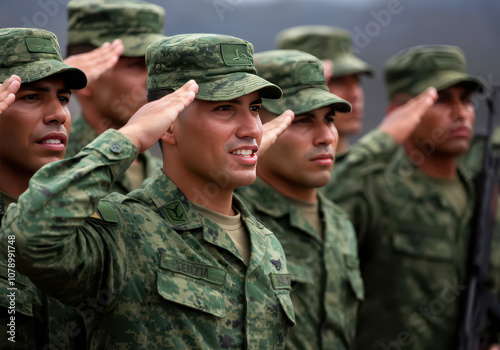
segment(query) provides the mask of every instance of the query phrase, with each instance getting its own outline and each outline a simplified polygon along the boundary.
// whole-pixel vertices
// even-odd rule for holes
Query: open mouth
[[[232,154],[240,156],[247,158],[249,158],[253,157],[256,152],[256,151],[249,149],[242,149],[231,152],[231,154]]]

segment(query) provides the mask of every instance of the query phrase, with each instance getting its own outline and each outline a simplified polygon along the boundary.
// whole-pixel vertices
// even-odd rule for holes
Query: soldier
[[[292,275],[292,299],[296,313],[297,327],[292,330],[286,344],[286,349],[349,349],[354,339],[356,324],[356,313],[364,292],[360,274],[355,233],[346,213],[316,190],[329,182],[334,161],[338,135],[334,124],[337,120],[336,113],[341,112],[341,118],[347,118],[351,107],[349,103],[328,91],[321,61],[310,54],[293,50],[276,50],[255,54],[255,61],[259,76],[280,86],[285,96],[278,100],[264,100],[260,115],[263,122],[271,120],[290,107],[296,116],[292,123],[259,161],[257,169],[258,178],[253,185],[238,189],[238,193],[253,213],[269,227],[280,241],[286,254],[289,271]]]
[[[9,28],[0,30],[0,78],[1,84],[0,104],[0,222],[8,204],[16,202],[19,195],[27,189],[30,178],[41,167],[51,162],[63,159],[67,143],[67,137],[71,123],[68,105],[71,95],[70,89],[83,89],[87,81],[83,72],[63,63],[57,39],[53,33],[37,29]],[[25,349],[41,349],[49,346],[55,349],[85,348],[85,330],[77,322],[74,312],[38,290],[29,279],[20,274],[16,274],[13,280],[12,256],[8,257],[0,253],[0,307],[2,314],[0,321],[1,344],[6,348]],[[8,298],[13,292],[15,297]]]
[[[68,31],[67,62],[71,63],[71,56],[91,51],[108,42],[116,52],[122,52],[118,60],[109,59],[108,63],[116,63],[111,68],[101,74],[77,95],[82,109],[82,115],[74,121],[66,158],[72,157],[100,134],[110,128],[120,129],[139,108],[146,103],[146,88],[147,72],[144,55],[147,46],[157,40],[163,38],[163,27],[164,11],[161,7],[141,1],[111,0],[75,0],[68,3]],[[145,179],[151,177],[156,169],[161,166],[161,161],[151,155],[149,151],[139,155],[137,160],[131,166],[112,186],[111,191],[125,194],[139,187]]]
[[[302,51],[312,54],[323,61],[325,76],[330,92],[341,97],[351,103],[353,109],[347,118],[337,118],[335,123],[339,136],[337,154],[343,154],[349,148],[348,137],[359,134],[361,130],[364,113],[364,94],[360,82],[360,75],[373,76],[373,68],[365,62],[355,56],[351,44],[351,36],[349,32],[340,28],[325,26],[298,26],[281,31],[277,37],[277,49],[293,49]]]
[[[365,136],[360,143],[350,150],[344,162],[334,170],[333,180],[327,195],[345,208],[352,215],[359,240],[361,268],[366,290],[365,302],[360,308],[356,349],[457,349],[460,299],[464,296],[467,256],[474,199],[472,184],[457,164],[459,156],[468,152],[475,115],[471,98],[476,89],[481,89],[481,83],[466,72],[465,56],[459,48],[452,46],[417,46],[400,52],[386,63],[385,75],[390,102],[388,110],[393,110],[427,88],[434,87],[438,90],[438,99],[425,113],[421,119],[410,118],[387,133],[379,130]],[[413,108],[428,108],[423,105],[414,104]],[[343,186],[332,186],[341,181]]]
[[[9,243],[16,247],[16,268],[28,274],[39,286],[65,303],[76,305],[87,299],[95,308],[85,319],[89,337],[89,348],[175,349],[240,348],[282,349],[289,329],[295,322],[290,295],[290,278],[281,246],[272,233],[256,220],[233,194],[234,187],[252,184],[256,176],[255,166],[262,134],[262,126],[258,114],[262,98],[280,98],[281,89],[257,76],[253,63],[253,47],[246,41],[228,36],[208,34],[189,34],[169,37],[154,43],[147,52],[149,99],[154,101],[143,106],[119,131],[111,129],[102,134],[73,158],[51,164],[40,170],[30,181],[30,188],[7,211],[1,236],[5,252]],[[160,138],[162,142],[163,160],[170,165],[158,170],[145,188],[125,196],[115,193],[103,199],[114,181],[140,153],[149,148]],[[288,124],[293,114],[288,112],[279,117]],[[198,84],[188,80],[196,77]]]

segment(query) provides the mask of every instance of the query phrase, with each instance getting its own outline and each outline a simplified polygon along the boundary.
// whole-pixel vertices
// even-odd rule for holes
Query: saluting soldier
[[[356,238],[353,227],[345,211],[316,191],[329,182],[335,157],[338,135],[335,124],[339,118],[349,118],[350,104],[328,91],[321,61],[310,54],[294,50],[275,50],[255,54],[255,61],[259,76],[282,87],[284,96],[278,100],[264,99],[260,115],[263,122],[271,120],[289,108],[294,112],[295,117],[292,123],[258,162],[256,182],[251,186],[239,188],[237,192],[253,213],[269,227],[280,241],[286,254],[288,269],[292,276],[292,295],[297,325],[291,332],[286,344],[288,349],[350,349],[354,340],[358,307],[364,293],[359,267]]]
[[[83,89],[88,81],[83,72],[62,62],[57,37],[52,33],[41,29],[7,28],[0,30],[0,91],[0,204],[0,223],[9,204],[16,203],[19,196],[28,188],[29,180],[38,169],[49,163],[64,159],[71,122],[68,105],[71,95],[71,89]],[[60,349],[85,348],[85,330],[82,323],[78,323],[76,312],[44,294],[25,276],[16,272],[15,265],[18,254],[16,250],[9,249],[10,255],[0,254],[0,342],[4,349],[44,349],[48,347]]]
[[[164,11],[162,7],[142,1],[132,0],[73,0],[68,3],[68,29],[67,62],[83,69],[86,73],[94,68],[83,62],[71,62],[74,55],[90,52],[103,45],[107,45],[119,55],[118,60],[114,57],[108,58],[108,63],[111,67],[104,72],[100,72],[97,78],[90,82],[86,88],[77,94],[82,113],[73,123],[66,158],[72,157],[100,134],[110,128],[120,129],[136,111],[147,102],[147,92],[146,88],[147,72],[145,60],[145,52],[148,45],[164,37],[163,32]],[[148,151],[139,155],[126,172],[114,181],[111,191],[125,194],[140,187],[145,179],[151,177],[156,169],[161,166],[161,161]]]
[[[289,329],[295,322],[290,294],[291,284],[284,253],[276,237],[252,216],[243,204],[232,193],[236,187],[252,184],[256,177],[256,164],[262,137],[262,125],[258,114],[262,98],[280,98],[281,89],[257,76],[253,63],[253,48],[250,43],[234,37],[210,34],[189,34],[169,37],[152,44],[146,52],[149,99],[154,101],[145,105],[119,130],[107,130],[73,158],[47,165],[32,178],[29,190],[5,213],[1,247],[6,250],[7,237],[14,234],[18,258],[17,267],[48,293],[71,305],[75,305],[88,298],[95,301],[96,312],[86,320],[90,348],[177,349],[240,348],[256,349],[283,348]],[[157,170],[147,186],[128,195],[113,194],[103,199],[113,183],[138,156],[161,138],[165,168]],[[280,118],[285,126],[291,121],[293,114],[287,111]],[[284,128],[278,127],[271,133],[275,136]]]
[[[347,118],[337,118],[335,125],[338,131],[339,137],[337,149],[337,154],[342,154],[346,152],[349,146],[348,138],[361,132],[364,115],[364,93],[360,81],[362,76],[373,76],[374,72],[373,68],[367,63],[358,58],[353,52],[350,32],[341,28],[319,25],[308,25],[289,28],[279,33],[277,37],[277,49],[292,49],[306,52],[322,60],[325,76],[330,92],[348,101],[352,106],[352,110]],[[341,116],[343,112],[338,112],[336,116]]]
[[[437,100],[429,108],[426,102],[421,104],[410,101],[411,109],[428,109],[421,118],[408,117],[389,132],[378,130],[366,135],[359,144],[350,149],[344,162],[335,169],[332,183],[328,188],[327,194],[351,214],[359,238],[361,268],[366,290],[365,302],[360,308],[356,349],[457,349],[460,302],[466,291],[466,267],[474,199],[473,186],[458,164],[457,159],[468,151],[472,135],[475,114],[472,102],[474,92],[482,87],[478,80],[466,72],[466,62],[463,52],[456,46],[427,45],[414,47],[402,51],[386,62],[385,75],[390,104],[388,110],[392,110],[406,103],[414,96],[427,89],[422,98],[428,99],[434,87],[438,93]]]

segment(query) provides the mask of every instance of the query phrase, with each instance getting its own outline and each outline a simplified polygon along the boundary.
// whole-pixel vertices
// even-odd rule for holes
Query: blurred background
[[[385,61],[402,49],[421,44],[446,44],[460,46],[466,55],[469,72],[482,80],[487,87],[485,92],[475,97],[477,115],[476,132],[484,132],[486,127],[486,116],[485,99],[493,84],[500,84],[500,0],[473,1],[469,0],[180,0],[150,0],[166,9],[164,33],[168,35],[200,32],[226,34],[242,38],[253,43],[256,52],[275,49],[275,36],[280,30],[297,25],[320,24],[342,27],[353,32],[353,46],[356,54],[375,68],[377,75],[373,78],[363,78],[362,82],[365,92],[365,118],[363,133],[375,128],[384,116],[387,101],[383,78],[383,66]],[[38,27],[54,32],[58,37],[64,58],[65,56],[67,16],[66,10],[67,0],[42,0],[22,1],[0,0],[0,27]],[[72,112],[75,117],[78,112],[77,103],[72,103]],[[495,124],[500,124],[500,117]]]

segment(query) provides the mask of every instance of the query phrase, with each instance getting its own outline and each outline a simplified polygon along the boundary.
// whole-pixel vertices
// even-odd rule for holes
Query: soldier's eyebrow
[[[303,113],[299,115],[298,114],[295,118],[303,117],[316,118],[315,114],[308,112],[304,112],[306,113]]]
[[[261,104],[262,104],[262,99],[260,98],[250,103],[250,105]]]
[[[19,90],[20,91],[25,91],[25,90],[41,92],[46,92],[50,91],[50,88],[44,85],[42,85],[34,83],[33,84],[29,83],[27,84],[22,84]],[[63,93],[69,93],[71,96],[71,90],[67,88],[62,88],[64,89],[59,89],[57,92],[58,94]]]
[[[228,103],[233,104],[242,105],[242,104],[241,100],[237,99],[232,99],[234,100],[221,101],[217,101],[217,103]],[[263,103],[261,98],[258,99],[250,103],[250,105],[259,104]]]

